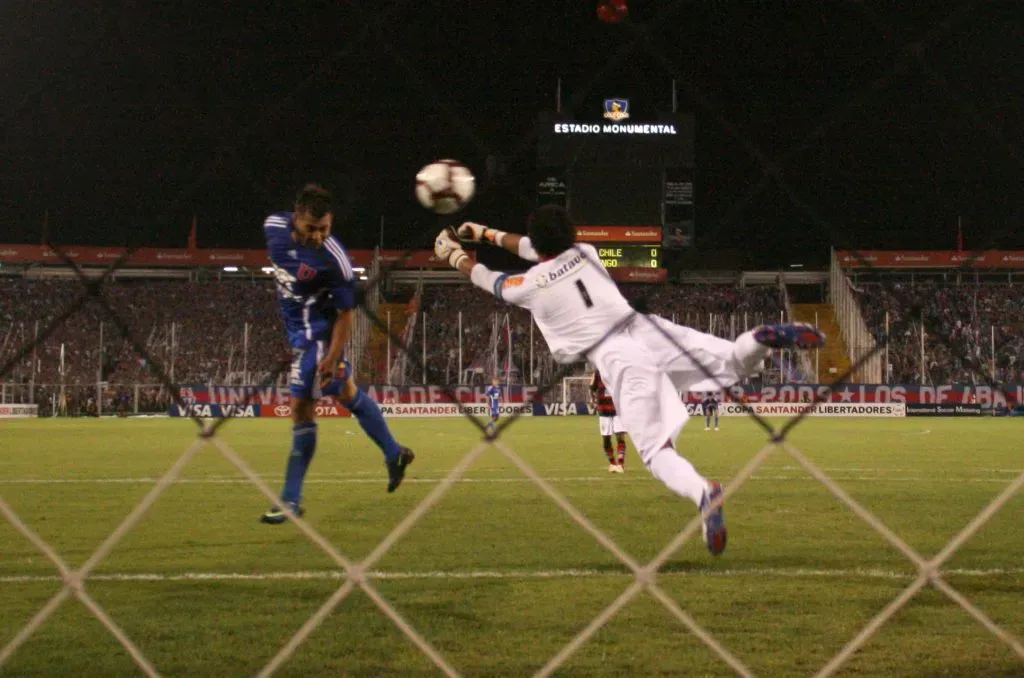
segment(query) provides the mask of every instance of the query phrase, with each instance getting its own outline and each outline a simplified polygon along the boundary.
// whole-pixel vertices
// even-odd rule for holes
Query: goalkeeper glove
[[[458,228],[457,233],[460,238],[465,241],[477,243],[484,242],[501,246],[501,242],[505,234],[504,232],[471,222],[465,222]]]
[[[464,259],[468,259],[468,255],[462,248],[456,237],[454,230],[450,227],[446,227],[438,235],[435,240],[434,251],[436,256],[440,259],[445,260],[454,268],[458,268],[459,263]]]

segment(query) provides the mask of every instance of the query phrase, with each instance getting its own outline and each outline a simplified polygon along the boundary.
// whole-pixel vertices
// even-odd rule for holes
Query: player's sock
[[[618,463],[620,466],[624,466],[626,449],[625,441],[623,439],[619,438],[617,442],[617,449]]]
[[[689,498],[699,507],[706,487],[706,481],[695,469],[692,464],[682,457],[671,447],[664,447],[653,455],[646,464],[654,476],[661,481],[672,491],[681,496]]]
[[[286,468],[284,487],[282,493],[282,500],[300,504],[304,479],[315,452],[317,437],[317,423],[311,422],[302,424],[298,424],[293,427],[293,441],[291,451]]]
[[[733,355],[734,366],[739,376],[743,377],[759,371],[762,362],[769,354],[771,349],[757,342],[751,330],[740,335],[734,342]]]
[[[361,390],[358,390],[354,399],[342,405],[353,414],[364,431],[377,445],[383,452],[386,460],[391,461],[398,459],[401,448],[392,435],[377,404]]]
[[[616,463],[611,441],[611,436],[602,436],[603,440],[603,447],[607,458],[610,464],[614,464]]]

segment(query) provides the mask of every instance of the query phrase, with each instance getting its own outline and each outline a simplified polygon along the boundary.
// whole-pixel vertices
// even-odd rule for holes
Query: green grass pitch
[[[207,446],[98,569],[86,587],[165,676],[253,676],[341,584],[335,565],[291,525],[268,527],[257,522],[268,503],[215,448]],[[631,584],[628,572],[495,449],[488,450],[428,515],[375,566],[375,587],[464,676],[520,676],[534,673]],[[697,538],[687,543],[666,565],[658,583],[758,676],[811,676],[913,580],[914,567],[779,449],[725,507],[731,533],[727,553],[713,559]],[[791,441],[854,497],[927,558],[935,554],[1024,468],[1024,422],[1017,420],[919,419],[813,419],[796,426]],[[0,421],[0,496],[74,567],[82,564],[196,437],[191,421],[149,419]],[[480,437],[476,429],[460,419],[393,420],[393,431],[419,455],[402,489],[388,496],[382,459],[352,420],[324,420],[306,492],[307,519],[349,558],[362,559],[435,486]],[[643,563],[653,558],[696,512],[651,477],[631,448],[624,476],[607,473],[594,418],[524,418],[503,439],[627,552]],[[928,587],[842,668],[840,676],[1023,676],[1024,661],[938,590]],[[562,666],[557,676],[733,676],[730,669],[647,593],[641,593]],[[282,676],[430,676],[438,671],[357,588],[280,670]],[[1024,639],[1024,493],[1019,493],[945,565],[948,581],[1017,639]],[[0,669],[0,676],[137,676],[132,660],[75,598],[71,598]],[[54,567],[21,535],[0,519],[0,649],[60,587]],[[680,438],[679,447],[705,475],[725,481],[735,474],[767,441],[764,432],[748,419],[729,418],[716,434],[694,420]],[[237,420],[223,428],[224,439],[278,491],[290,441],[289,423],[279,420]]]

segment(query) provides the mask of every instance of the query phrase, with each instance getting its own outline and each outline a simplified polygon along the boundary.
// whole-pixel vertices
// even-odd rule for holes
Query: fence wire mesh
[[[459,670],[377,588],[375,566],[407,535],[488,450],[495,450],[557,505],[575,524],[630,571],[633,581],[539,669],[537,676],[552,675],[632,601],[645,592],[738,675],[751,677],[755,673],[659,585],[658,574],[671,557],[702,528],[698,513],[646,564],[622,548],[501,438],[519,415],[509,416],[490,434],[464,407],[433,364],[423,364],[419,353],[364,304],[359,309],[433,384],[440,384],[482,438],[361,562],[350,557],[286,505],[282,508],[296,528],[342,571],[342,583],[276,653],[258,674],[267,677],[278,671],[337,607],[358,589],[445,675],[460,676]],[[920,592],[930,585],[955,603],[1024,661],[1024,644],[945,580],[942,566],[1019,492],[1024,483],[1024,473],[1019,474],[931,558],[921,554],[856,499],[788,439],[794,428],[831,394],[822,391],[801,412],[778,427],[751,411],[749,415],[765,433],[768,441],[728,482],[711,510],[731,498],[772,455],[786,454],[912,564],[918,575],[814,675],[832,676]],[[893,73],[904,73],[911,65],[971,123],[985,130],[1015,161],[1020,158],[997,126],[970,104],[925,58],[926,47],[955,31],[975,8],[972,2],[957,7],[918,38],[903,46],[890,70],[849,95],[812,127],[800,142],[773,159],[712,103],[714,98],[687,79],[681,78],[700,114],[730,133],[762,170],[761,176],[727,214],[723,224],[729,224],[772,183],[837,246],[846,246],[868,271],[873,263],[858,255],[850,233],[827,220],[785,179],[785,166],[833,127],[857,114],[858,109],[893,85]],[[63,585],[0,651],[0,670],[37,630],[70,598],[76,598],[109,631],[145,675],[156,676],[160,671],[86,589],[96,568],[133,529],[198,454],[210,447],[224,457],[270,502],[279,504],[277,496],[258,473],[219,434],[228,419],[205,422],[193,414],[198,437],[78,569],[74,569],[0,495],[0,514],[55,566]],[[78,277],[83,291],[39,333],[0,365],[0,380],[85,305],[97,305],[139,357],[144,358],[180,406],[179,388],[104,295],[104,287],[131,254],[131,247],[98,278],[86,276],[57,243],[47,244]],[[393,5],[375,13],[351,3],[366,28],[356,42],[370,42],[409,74],[419,93],[429,97],[451,128],[461,133],[485,155],[493,152],[486,136],[444,101],[439,90],[389,38],[384,25],[397,8]],[[633,36],[570,100],[581,101],[616,64],[643,49],[671,75],[684,72],[660,46],[656,27],[681,10],[683,2],[668,2],[656,17],[643,24],[626,23]],[[841,384],[919,317],[924,324],[920,305],[908,295],[901,302],[911,310],[835,381]],[[644,314],[633,312],[607,331],[605,338],[633,323],[649,323],[710,379],[718,379],[712,370]],[[983,381],[994,386],[995,377],[982,362],[943,335],[940,326],[926,328]],[[890,36],[885,21],[863,3],[852,3],[864,20]],[[532,401],[541,401],[571,370],[565,366],[537,391]],[[403,260],[398,259],[365,284],[381,288]],[[290,363],[284,360],[264,378],[264,384],[274,384]],[[351,45],[327,58],[322,69],[355,47]],[[218,153],[211,168],[232,155],[228,146]],[[1006,233],[990,232],[989,243],[996,244]],[[517,147],[521,155],[531,147],[529,137]],[[302,83],[288,96],[295,97],[306,84]],[[520,194],[525,206],[532,204],[528,195]],[[973,261],[966,260],[961,270],[970,270]],[[249,135],[258,121],[239,136]],[[405,252],[407,259],[417,248]]]

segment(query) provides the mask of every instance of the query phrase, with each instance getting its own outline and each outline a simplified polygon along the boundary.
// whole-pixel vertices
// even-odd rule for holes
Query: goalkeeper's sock
[[[361,390],[358,390],[356,396],[349,402],[343,404],[355,417],[364,431],[382,451],[387,461],[394,461],[398,459],[401,448],[392,435],[377,404]]]
[[[708,482],[697,472],[691,463],[679,455],[674,448],[667,446],[654,453],[646,464],[654,476],[661,481],[672,491],[680,496],[690,498],[699,508]]]
[[[282,493],[282,500],[300,505],[304,479],[314,455],[317,441],[317,424],[312,422],[302,424],[298,424],[293,427],[293,441],[291,451],[286,468],[284,487]]]

